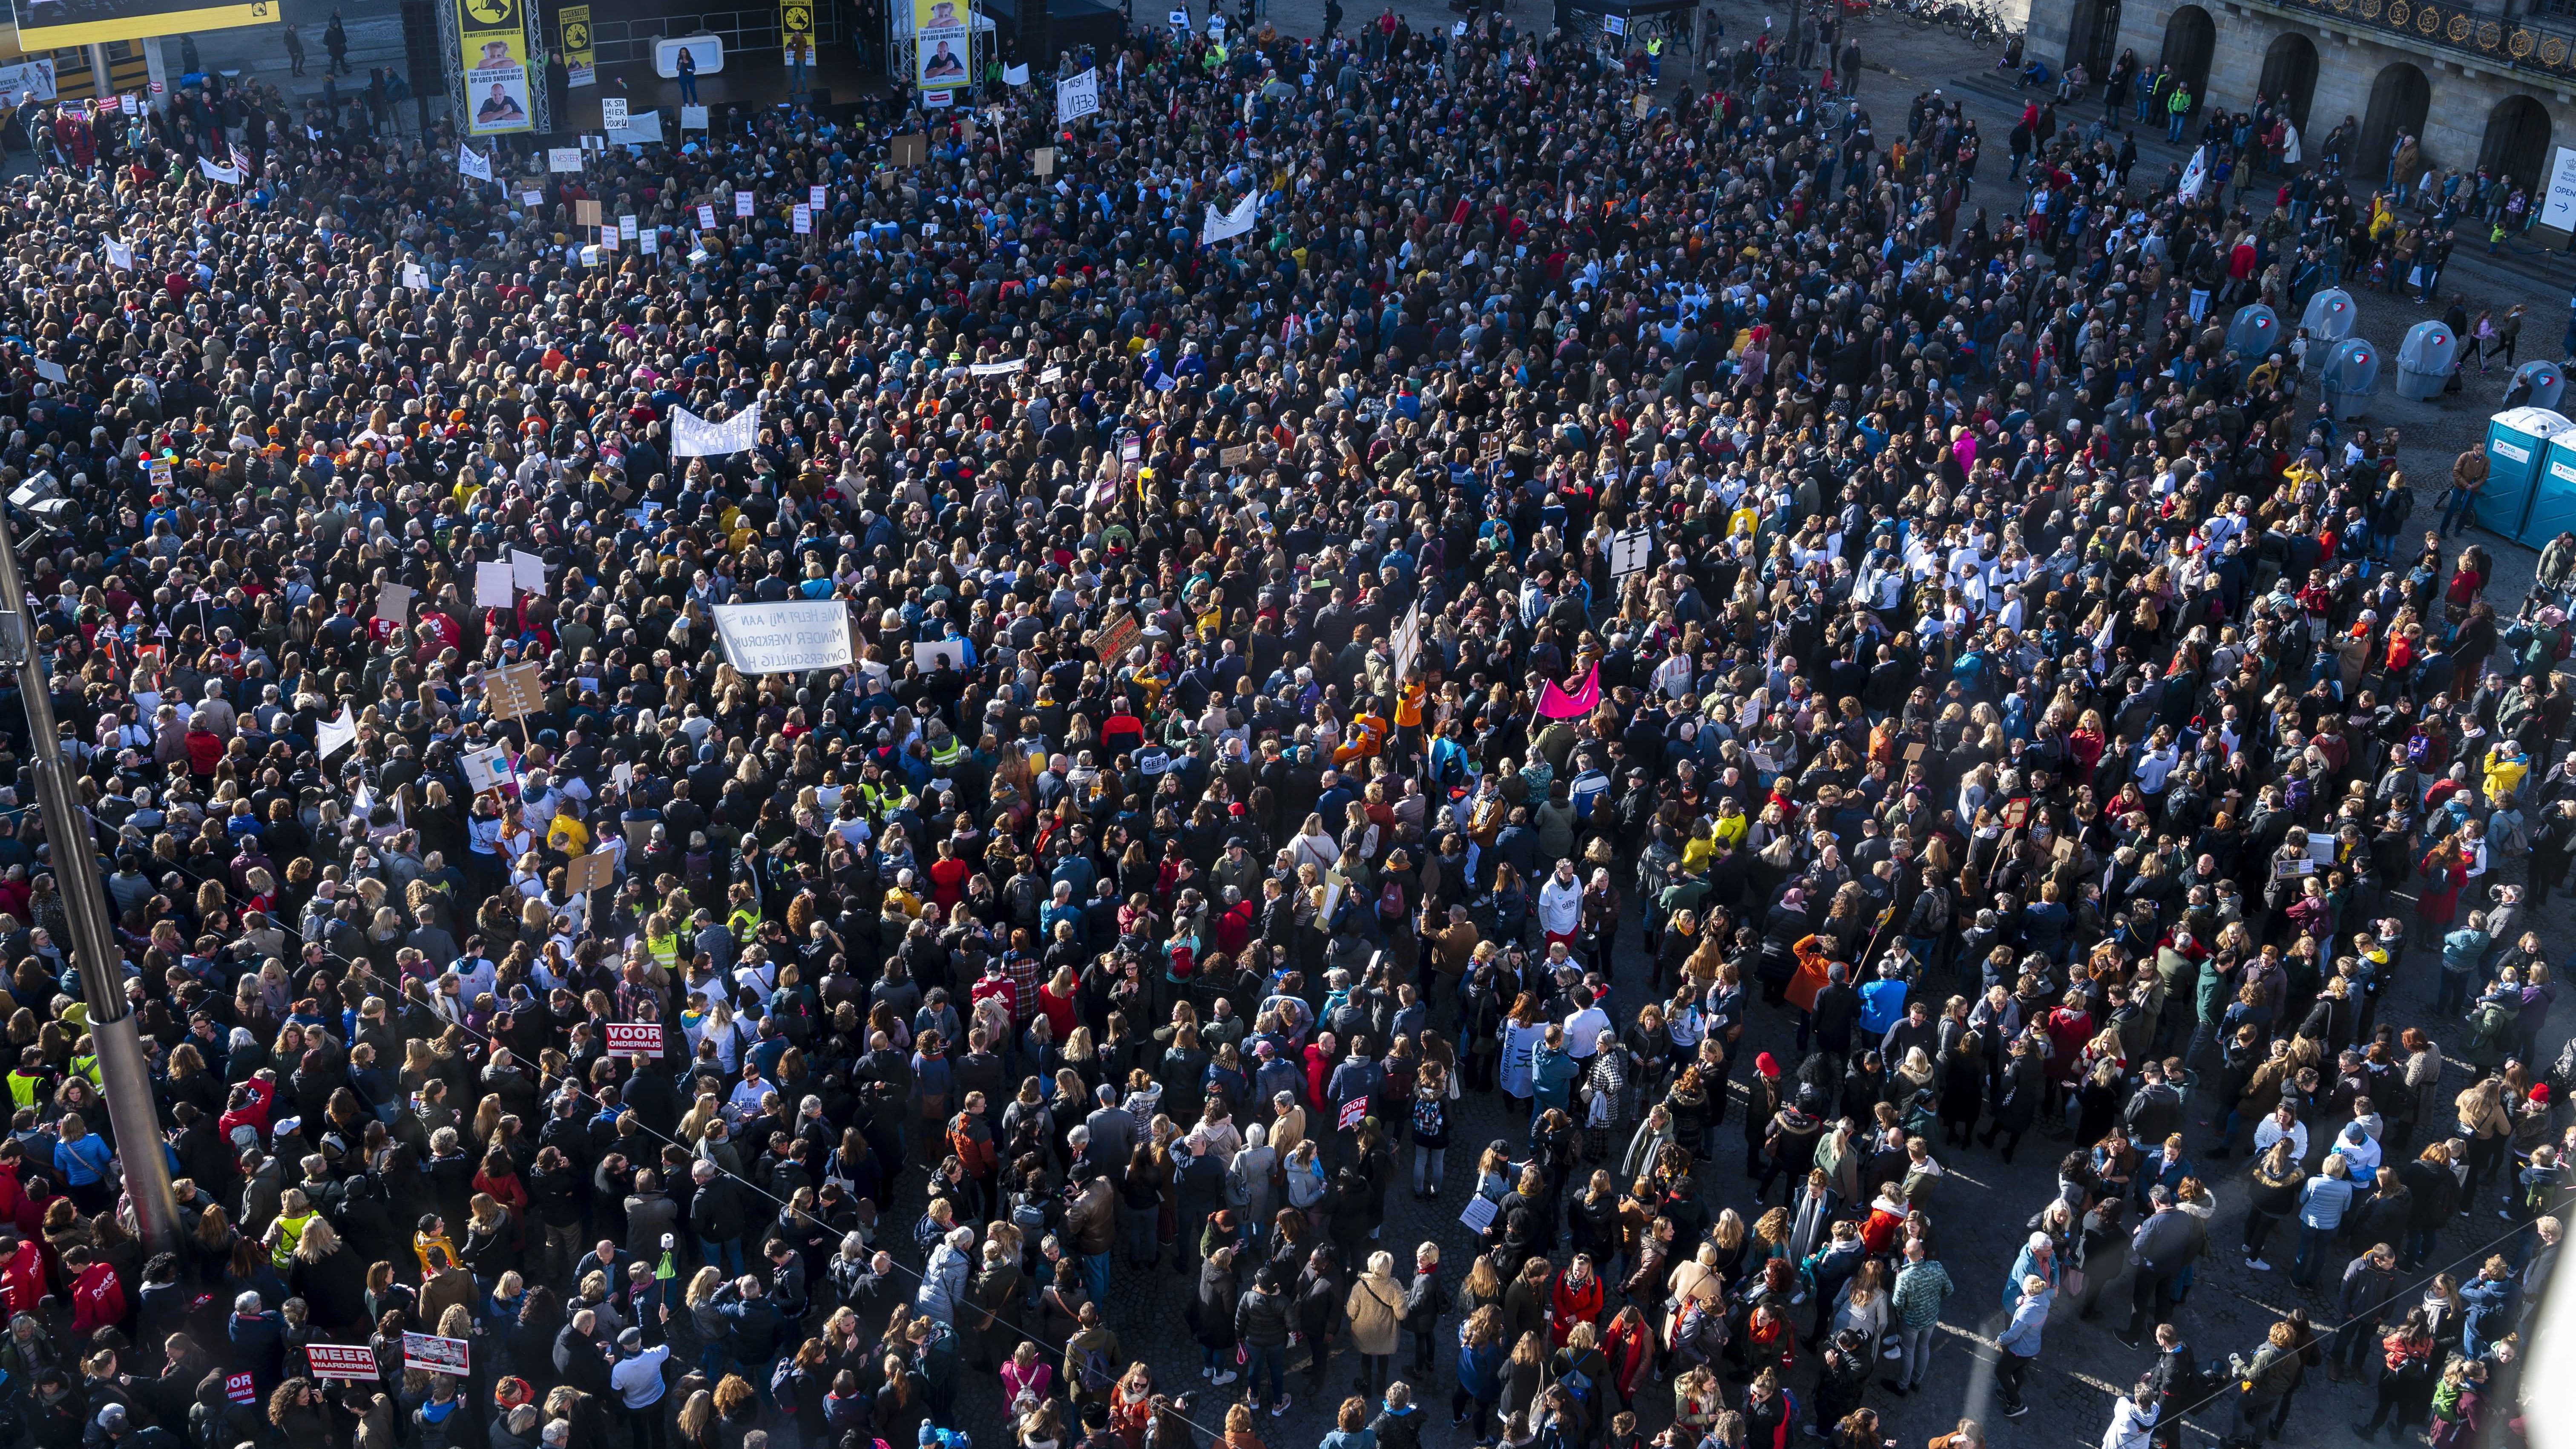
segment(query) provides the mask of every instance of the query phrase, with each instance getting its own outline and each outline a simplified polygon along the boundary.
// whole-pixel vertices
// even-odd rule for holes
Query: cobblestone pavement
[[[2150,1364],[2153,1350],[2126,1350],[2113,1336],[2126,1322],[2127,1277],[2105,1286],[2097,1319],[2082,1322],[2062,1304],[2025,1390],[2034,1413],[2008,1422],[1992,1409],[1993,1333],[2000,1325],[2002,1284],[2032,1215],[2055,1193],[2055,1162],[2073,1144],[2033,1133],[2010,1165],[1985,1148],[1939,1153],[1950,1172],[1931,1206],[1940,1255],[1956,1283],[1928,1391],[1897,1397],[1873,1381],[1867,1398],[1897,1445],[1919,1444],[1974,1416],[1998,1445],[2095,1444],[2113,1397]],[[2202,1165],[2221,1195],[2211,1245],[2176,1319],[2200,1358],[2253,1351],[2273,1320],[2297,1306],[2327,1325],[2341,1254],[2314,1295],[2288,1283],[2289,1246],[2275,1234],[2273,1272],[2249,1271],[2239,1249],[2246,1197],[2243,1156]],[[1989,48],[1883,13],[1858,22],[1866,66],[1862,103],[1900,115],[1918,89],[1962,96],[1998,155],[2019,107]],[[1192,1420],[1213,1434],[1236,1386],[1211,1390],[1196,1374],[1200,1354],[1181,1317],[1192,1283],[1173,1271],[1136,1275],[1119,1269],[1109,1316],[1125,1353],[1153,1366],[1159,1386],[1201,1390]],[[2417,482],[2419,530],[2433,527],[2431,503],[2457,450],[2479,442],[2506,378],[2471,373],[2464,393],[2432,404],[2398,400],[2386,386],[2361,423],[2402,428],[2401,462]],[[2571,266],[2564,258],[2519,256],[2494,264],[2463,246],[2444,285],[2465,292],[2472,308],[2529,303],[2522,358],[2558,356]],[[1438,1204],[1416,1203],[1401,1186],[1390,1192],[1377,1242],[1404,1263],[1417,1242],[1437,1241],[1453,1287],[1474,1257],[1474,1236],[1456,1221],[1476,1147],[1452,1147],[1447,1190]],[[1332,1428],[1332,1410],[1352,1392],[1357,1363],[1338,1355],[1319,1395],[1306,1391],[1302,1349],[1292,1351],[1292,1413],[1256,1426],[1269,1449],[1308,1449]],[[2372,1391],[2313,1373],[2294,1397],[2283,1443],[2346,1443],[2351,1421],[2368,1416]],[[1740,1126],[1745,1096],[1737,1082],[1716,1158],[1700,1171],[1710,1212],[1753,1207]],[[2431,1017],[2435,960],[2421,951],[2407,957],[2380,1017],[2456,1044],[2463,1029]],[[2434,1266],[2473,1273],[2504,1229],[2490,1200],[2451,1224]],[[1428,1416],[1427,1444],[1467,1444],[1470,1436],[1449,1426],[1446,1403],[1454,1386],[1454,1317],[1443,1321],[1438,1374],[1412,1385]],[[2362,330],[2392,357],[2405,328],[2434,311],[2392,294],[2362,291]],[[1454,1142],[1525,1141],[1500,1096],[1472,1094]],[[2536,555],[2490,535],[2476,535],[2498,559],[2490,594],[2509,612],[2527,589]],[[1614,1015],[1626,1020],[1644,1000],[1648,968],[1632,918],[1618,950]],[[1738,1061],[1739,1079],[1758,1050],[1796,1061],[1790,1016],[1756,1005]],[[961,1422],[988,1447],[1009,1442],[996,1387],[975,1382],[959,1398]],[[1323,0],[1272,0],[1265,18],[1294,34],[1320,31]],[[1765,13],[1785,13],[1758,0],[1717,0],[1730,42],[1759,30]],[[1671,1422],[1670,1386],[1648,1380],[1636,1396],[1641,1429],[1650,1436]],[[2155,177],[2184,153],[2142,134],[2139,177]],[[1418,29],[1451,23],[1446,5],[1407,0],[1392,7]],[[2540,926],[2557,940],[2576,928],[2563,896],[2542,910]],[[1990,207],[2019,203],[1991,166],[1973,199]],[[1540,0],[1520,0],[1503,11],[1522,27],[1549,23]],[[2204,1096],[2190,1102],[2195,1151],[2214,1133]],[[2541,1037],[2546,1061],[2566,1037],[2565,1012]],[[1347,27],[1376,15],[1378,4],[1345,0]],[[1661,94],[1678,95],[1688,68],[1667,63]],[[1814,1373],[1804,1366],[1791,1381],[1803,1402]],[[2214,1439],[2207,1425],[2192,1423],[2191,1440]],[[2203,1416],[2223,1429],[2225,1404]],[[919,1211],[917,1183],[904,1204]],[[2410,1302],[2423,1277],[2404,1284]],[[2455,1063],[2452,1087],[2468,1083]],[[1940,982],[1935,1001],[1959,984]]]

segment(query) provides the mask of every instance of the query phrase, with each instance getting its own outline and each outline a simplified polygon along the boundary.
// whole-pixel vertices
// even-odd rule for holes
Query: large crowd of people
[[[1644,47],[1491,15],[1419,33],[1389,12],[1349,35],[1155,34],[1055,69],[1097,78],[1099,112],[1060,122],[1051,69],[946,110],[744,111],[580,164],[213,80],[148,116],[45,116],[46,164],[9,182],[0,472],[86,839],[41,828],[15,684],[0,685],[0,941],[14,1126],[0,1146],[0,1405],[41,1449],[862,1448],[1006,1438],[1011,1449],[1255,1449],[1303,1424],[1328,1448],[1881,1448],[1881,1414],[1933,1394],[1954,1449],[2052,1402],[2108,1418],[2104,1449],[2277,1438],[2310,1375],[2375,1386],[2359,1430],[2462,1446],[2515,1434],[2520,1322],[2556,1260],[2575,1060],[2544,1055],[2554,986],[2537,915],[2576,857],[2564,549],[2531,599],[2491,602],[2487,549],[2413,528],[2412,455],[2321,410],[2300,349],[2239,357],[2225,337],[2236,304],[2297,305],[2374,201],[2325,176],[2296,220],[2131,173],[2111,136],[2031,126],[2000,182],[1954,101],[1854,95],[1864,68],[1832,21],[1708,45],[1676,95]],[[76,972],[64,874],[106,894],[165,1141],[114,1140]],[[717,610],[843,599],[855,663],[764,678],[728,656]],[[2199,1341],[2189,1305],[2206,1259],[2291,1308],[2255,1343]],[[178,1182],[180,1242],[148,1252],[122,1168],[157,1149]],[[2108,1406],[2051,1362],[2077,1333],[2132,1386]],[[678,445],[758,408],[747,448]],[[2483,472],[2432,462],[2454,500]],[[1998,1237],[2001,1195],[2038,1210]]]

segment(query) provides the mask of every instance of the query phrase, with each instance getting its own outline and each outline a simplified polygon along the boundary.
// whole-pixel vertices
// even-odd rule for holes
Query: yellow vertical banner
[[[917,57],[916,86],[923,91],[961,88],[970,83],[971,43],[971,11],[967,0],[913,0]]]
[[[801,62],[810,65],[814,58],[814,14],[812,0],[781,0],[779,11],[782,46],[789,64]]]
[[[589,4],[579,4],[560,7],[560,46],[565,56],[568,88],[587,86],[597,83]]]
[[[465,77],[469,133],[477,136],[528,132],[533,130],[523,0],[457,0],[461,68]]]

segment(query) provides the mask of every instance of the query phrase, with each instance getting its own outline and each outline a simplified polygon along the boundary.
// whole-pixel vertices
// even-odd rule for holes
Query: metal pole
[[[111,1130],[147,1254],[176,1250],[180,1240],[175,1203],[138,1023],[127,1001],[122,957],[114,942],[99,874],[93,867],[91,837],[80,809],[76,778],[62,752],[45,676],[25,607],[26,599],[5,515],[0,515],[0,608],[11,611],[16,629],[1,631],[20,656],[15,662],[33,749],[33,772],[54,874],[71,929],[73,954],[90,1018],[89,1029],[100,1068]]]

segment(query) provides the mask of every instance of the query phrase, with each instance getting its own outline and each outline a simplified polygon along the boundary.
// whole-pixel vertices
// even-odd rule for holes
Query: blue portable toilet
[[[2552,435],[2545,448],[2542,465],[2530,504],[2516,539],[2538,549],[2559,533],[2576,529],[2576,426]]]
[[[2247,365],[2255,365],[2285,343],[2277,314],[2267,305],[2256,303],[2239,309],[2231,320],[2226,343]]]
[[[2459,359],[2459,338],[2445,322],[2429,319],[2410,328],[2400,348],[2396,391],[2400,397],[2428,401],[2440,395]]]
[[[2350,295],[2339,288],[2328,288],[2315,293],[2310,299],[2302,316],[2301,326],[2315,340],[2328,343],[2339,341],[2353,334],[2358,320],[2357,309]]]
[[[2494,414],[2488,425],[2485,447],[2489,476],[2479,493],[2475,519],[2481,527],[2510,538],[2521,538],[2533,508],[2551,441],[2575,425],[2558,413],[2537,407],[2521,407]]]
[[[2375,348],[2366,338],[2351,336],[2334,343],[2328,353],[2323,372],[2323,387],[2334,418],[2340,420],[2359,414],[2376,390],[2376,380],[2381,360]]]
[[[2505,392],[2509,405],[2558,410],[2565,388],[2565,373],[2561,365],[2553,361],[2533,360],[2518,367]]]

